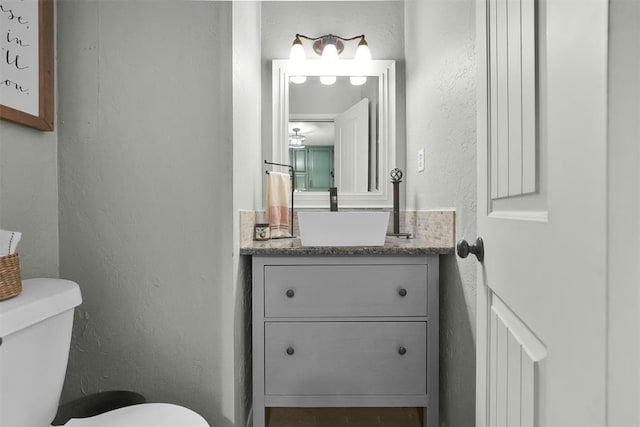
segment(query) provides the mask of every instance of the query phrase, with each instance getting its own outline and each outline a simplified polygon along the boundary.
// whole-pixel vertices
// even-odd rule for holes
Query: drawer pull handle
[[[398,353],[401,355],[405,355],[407,351],[405,347],[401,346],[398,349]]]
[[[289,355],[293,355],[295,352],[293,347],[289,346],[286,350],[286,353]]]
[[[288,289],[286,292],[286,296],[289,298],[293,298],[295,294],[295,293],[292,289]]]
[[[400,288],[398,292],[400,296],[401,297],[405,297],[407,294],[407,290],[404,288]]]

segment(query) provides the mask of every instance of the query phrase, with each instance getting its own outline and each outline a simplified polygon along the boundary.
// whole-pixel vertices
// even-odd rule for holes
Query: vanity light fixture
[[[306,59],[302,38],[313,42],[313,49],[315,53],[321,56],[322,60],[329,65],[336,63],[339,59],[339,55],[343,52],[345,42],[359,40],[356,50],[355,56],[355,60],[362,65],[368,65],[371,61],[372,57],[364,34],[348,38],[344,38],[336,35],[329,34],[318,37],[310,37],[300,34],[296,34],[290,53],[290,60],[298,63]],[[363,85],[366,81],[366,76],[353,76],[350,80],[352,85]],[[329,85],[333,84],[337,81],[335,76],[321,76],[320,80],[322,84]],[[300,84],[306,81],[306,76],[292,76],[290,80],[293,83]]]
[[[289,137],[289,147],[298,149],[300,148],[304,148],[304,142],[306,138],[306,137],[300,134],[299,135],[300,129],[301,128],[293,128],[294,134]]]

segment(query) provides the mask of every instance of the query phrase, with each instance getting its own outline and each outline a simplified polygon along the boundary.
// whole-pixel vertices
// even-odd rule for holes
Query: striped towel
[[[267,216],[272,238],[283,237],[288,237],[292,235],[289,229],[289,195],[291,192],[291,179],[289,174],[277,172],[270,172],[267,176],[266,196],[267,202]]]

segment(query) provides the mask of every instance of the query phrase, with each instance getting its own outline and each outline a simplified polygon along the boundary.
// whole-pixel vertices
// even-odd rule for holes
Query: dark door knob
[[[474,254],[479,262],[483,262],[484,258],[484,247],[482,238],[478,237],[474,245],[469,245],[466,240],[460,240],[457,244],[457,254],[462,258],[466,258],[470,252],[471,253]]]

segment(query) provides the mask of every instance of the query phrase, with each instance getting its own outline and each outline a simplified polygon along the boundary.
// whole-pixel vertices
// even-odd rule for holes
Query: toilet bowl
[[[0,303],[0,426],[15,427],[42,427],[49,426],[56,414],[66,371],[72,328],[74,308],[82,302],[79,286],[75,282],[59,279],[30,279],[22,281],[22,294]],[[115,427],[119,426],[156,427],[208,427],[207,422],[197,413],[181,406],[163,403],[145,403],[117,409],[87,418],[73,418],[63,425],[73,427]]]
[[[113,410],[96,416],[85,418],[73,418],[66,423],[63,427],[110,427],[114,426],[143,427],[171,427],[194,426],[207,426],[206,421],[198,414],[186,408],[172,404],[158,403],[144,403],[146,404],[135,405]]]

